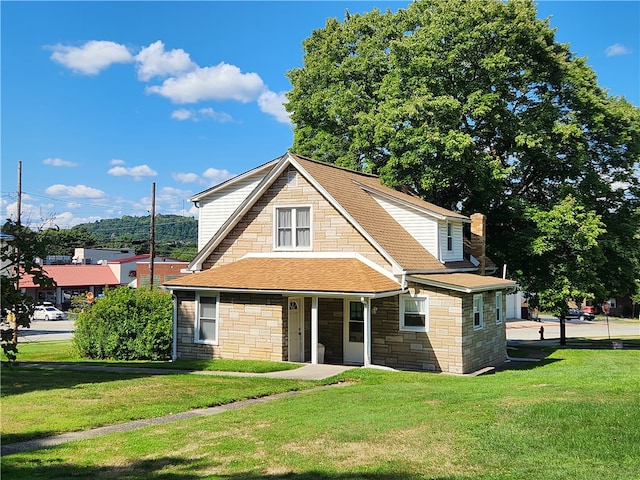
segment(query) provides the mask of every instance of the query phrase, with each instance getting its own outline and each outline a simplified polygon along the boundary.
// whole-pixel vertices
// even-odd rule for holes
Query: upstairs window
[[[453,230],[452,225],[451,223],[447,223],[447,251],[451,252],[452,250],[453,252]]]
[[[294,207],[280,208],[276,208],[275,244],[277,249],[309,249],[311,246],[311,207]]]

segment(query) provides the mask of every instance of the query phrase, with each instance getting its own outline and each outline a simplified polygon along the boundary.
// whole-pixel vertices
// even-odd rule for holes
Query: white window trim
[[[219,312],[220,306],[220,298],[218,293],[196,293],[196,316],[194,328],[194,343],[200,344],[217,345],[219,344],[219,322],[220,316]],[[216,300],[216,309],[215,328],[215,340],[199,339],[200,331],[200,297],[215,298]]]
[[[429,295],[418,294],[416,295],[399,295],[400,302],[399,309],[399,331],[422,332],[428,332],[429,330],[430,319],[429,316]],[[424,300],[425,327],[406,326],[404,323],[405,319],[405,299],[420,300]]]
[[[451,222],[446,222],[445,226],[446,240],[446,250],[448,254],[450,254],[455,251],[454,238],[453,226]]]
[[[480,330],[484,328],[483,309],[484,309],[483,300],[483,294],[482,293],[478,294],[474,294],[473,297],[472,320],[473,328],[475,330]],[[479,315],[479,323],[477,326],[475,323],[475,316],[478,311]],[[476,302],[479,298],[479,311],[476,310]]]
[[[496,306],[495,304],[496,316],[496,325],[499,325],[503,323],[503,314],[504,314],[502,306],[503,306],[503,296],[502,292],[496,292],[495,298]]]
[[[312,251],[313,247],[314,228],[313,223],[313,209],[311,204],[299,204],[297,205],[278,205],[274,206],[273,215],[273,246],[275,251]],[[310,220],[309,245],[307,246],[300,247],[293,245],[289,247],[285,246],[278,246],[278,211],[285,209],[292,209],[292,242],[294,242],[296,230],[296,220],[295,209],[309,209]]]

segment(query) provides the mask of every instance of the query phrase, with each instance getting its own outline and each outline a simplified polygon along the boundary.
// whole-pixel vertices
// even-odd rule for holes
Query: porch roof
[[[502,290],[516,287],[517,283],[512,280],[508,280],[495,277],[481,275],[470,273],[452,273],[448,274],[438,274],[410,275],[408,279],[422,284],[454,290],[469,293],[493,290]]]
[[[401,284],[355,258],[294,258],[250,257],[201,272],[190,274],[165,282],[164,286],[171,289],[190,289],[203,288],[220,290],[286,292],[312,292],[332,294],[347,294],[371,296],[402,291]]]

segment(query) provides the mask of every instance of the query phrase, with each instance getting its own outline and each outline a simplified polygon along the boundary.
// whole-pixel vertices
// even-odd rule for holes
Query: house
[[[135,250],[123,248],[119,249],[97,248],[88,248],[80,247],[74,249],[74,254],[72,258],[72,263],[77,264],[99,264],[114,260],[135,256]]]
[[[154,269],[153,282],[154,286],[159,286],[163,283],[185,275],[183,271],[188,267],[189,262],[165,257],[162,257],[154,261]],[[149,286],[151,282],[151,277],[149,256],[148,254],[146,260],[138,261],[136,265],[136,286]]]
[[[191,273],[165,283],[175,298],[173,359],[227,358],[379,366],[411,370],[468,373],[501,363],[506,359],[505,294],[517,286],[512,281],[478,274],[487,264],[484,252],[485,220],[481,213],[468,217],[423,201],[412,193],[382,186],[378,177],[341,168],[290,153],[191,197],[199,209],[199,252],[187,268]],[[464,252],[464,229],[471,226],[471,252]]]
[[[42,288],[38,285],[33,283],[32,275],[25,275],[20,279],[19,287],[36,302],[51,302],[59,308],[65,309],[69,307],[72,296],[91,292],[96,296],[102,293],[106,287],[115,287],[120,284],[119,280],[108,265],[46,265],[42,267],[44,273],[54,280],[56,286],[52,288]]]
[[[112,270],[121,285],[130,285],[132,281],[137,279],[139,266],[142,263],[149,265],[150,254],[140,254],[107,261],[105,262]],[[174,264],[177,271],[186,266],[189,262],[182,262],[178,260],[160,256],[154,256],[154,278],[158,276],[159,269],[156,272],[156,266],[167,263]],[[155,281],[154,285],[160,285],[160,281]],[[149,267],[147,267],[146,274],[149,275]],[[149,285],[149,280],[147,277],[146,285]],[[155,280],[163,280],[161,277]],[[140,283],[134,282],[138,285]]]

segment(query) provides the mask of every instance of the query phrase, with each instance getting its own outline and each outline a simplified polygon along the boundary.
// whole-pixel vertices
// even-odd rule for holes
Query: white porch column
[[[364,367],[367,367],[371,365],[371,311],[370,304],[371,300],[367,298],[363,300],[364,308],[364,362]]]
[[[311,364],[318,364],[318,341],[319,337],[318,332],[318,297],[312,297],[311,318]]]
[[[62,288],[60,287],[56,287],[54,305],[62,307],[63,300],[63,297]]]

